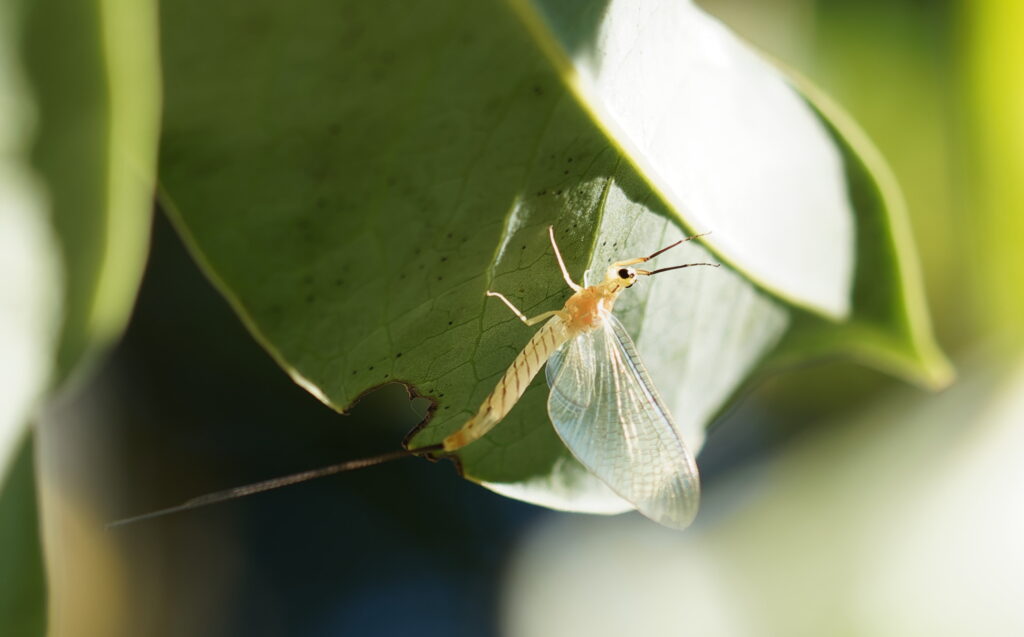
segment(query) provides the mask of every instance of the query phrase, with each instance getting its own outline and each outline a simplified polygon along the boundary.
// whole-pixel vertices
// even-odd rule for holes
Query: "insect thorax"
[[[588,331],[599,327],[603,319],[603,313],[611,311],[617,294],[611,293],[604,285],[595,285],[583,289],[576,293],[566,301],[564,309],[568,314],[566,321],[567,326],[572,330]]]

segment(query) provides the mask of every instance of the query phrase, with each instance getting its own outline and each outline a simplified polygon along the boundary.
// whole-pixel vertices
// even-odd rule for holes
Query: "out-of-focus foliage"
[[[45,634],[46,602],[47,597],[43,572],[38,520],[37,495],[33,473],[32,446],[26,439],[8,470],[0,487],[0,625],[5,635],[31,637]]]
[[[28,89],[29,84],[17,44],[24,12],[18,3],[5,3],[0,9],[0,97],[0,271],[0,368],[0,483],[5,475],[8,461],[13,458],[37,399],[49,382],[58,337],[61,288],[59,273],[61,265],[49,221],[46,194],[30,164],[30,147],[35,120],[35,103]]]
[[[158,78],[153,8],[150,2],[107,0],[70,3],[48,0],[6,2],[0,10],[0,265],[3,270],[0,286],[0,470],[4,529],[0,560],[6,569],[0,590],[0,632],[21,635],[41,634],[44,622],[36,515],[36,493],[48,493],[44,452],[37,482],[32,479],[32,445],[23,443],[8,483],[5,479],[14,441],[23,440],[41,394],[62,384],[119,336],[128,320],[147,252],[158,123]],[[53,594],[50,610],[57,618],[65,614],[55,601],[68,598]],[[52,592],[62,585],[59,567],[50,581]]]
[[[1019,27],[1024,21],[1024,4],[1012,1],[984,0],[977,2],[962,0],[958,16],[965,26],[967,48],[965,58],[968,80],[964,106],[970,116],[964,127],[971,133],[970,160],[965,168],[973,179],[968,198],[972,213],[964,216],[956,236],[973,238],[972,249],[966,255],[970,262],[956,259],[950,267],[963,268],[976,275],[966,291],[970,306],[977,315],[972,317],[978,328],[1012,334],[1018,345],[1024,338],[1024,243],[1024,143],[1024,40],[1019,35]]]
[[[4,269],[2,342],[4,347],[2,412],[0,418],[0,471],[12,430],[25,426],[38,391],[66,379],[88,354],[109,345],[125,327],[144,264],[151,207],[158,114],[158,76],[154,49],[152,5],[103,1],[71,4],[42,1],[6,4],[1,19],[0,77],[6,98],[0,103],[0,171]],[[54,332],[59,324],[61,332],[57,341]]]
[[[634,517],[603,520],[561,519],[539,527],[527,541],[510,572],[504,616],[509,637],[544,635],[692,634],[706,636],[786,635],[796,637],[829,634],[871,637],[930,635],[938,637],[978,634],[1007,637],[1024,633],[1024,615],[1018,602],[1024,595],[1024,555],[1018,546],[1024,533],[1024,504],[1019,495],[1024,479],[1024,427],[1024,365],[996,370],[989,362],[965,368],[963,381],[939,397],[925,401],[904,390],[846,422],[822,427],[779,457],[735,474],[710,497],[701,524],[685,535],[665,532]]]
[[[36,0],[22,3],[22,23],[15,39],[20,43],[26,94],[32,103],[36,124],[32,135],[29,168],[37,179],[48,205],[42,215],[52,223],[63,268],[62,334],[56,360],[58,380],[68,377],[88,354],[107,346],[121,334],[133,304],[147,252],[158,123],[159,77],[154,38],[155,17],[152,3],[105,0],[69,4],[54,0]]]

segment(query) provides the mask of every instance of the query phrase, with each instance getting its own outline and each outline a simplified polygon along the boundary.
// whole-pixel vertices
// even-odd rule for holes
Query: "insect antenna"
[[[720,264],[714,263],[690,263],[681,265],[662,268],[652,271],[637,270],[638,273],[646,275],[653,275],[662,272],[695,266],[703,266],[720,267]]]
[[[143,514],[114,521],[105,525],[108,529],[231,500],[335,474],[369,467],[408,457],[428,455],[434,452],[443,451],[443,443],[412,449],[405,449],[375,456],[348,461],[324,467],[275,478],[243,486],[215,492],[193,498],[179,505]]]
[[[642,259],[642,261],[647,261],[685,242],[705,236],[709,235],[711,233],[709,232],[699,234],[690,236],[680,240],[666,247],[661,249]]]

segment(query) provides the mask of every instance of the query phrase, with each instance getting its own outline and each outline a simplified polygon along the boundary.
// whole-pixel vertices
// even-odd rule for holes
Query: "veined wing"
[[[626,330],[611,313],[605,313],[602,327],[572,338],[548,359],[546,373],[550,391],[547,410],[558,434],[577,459],[595,475],[647,517],[669,527],[684,528],[692,522],[699,504],[699,480],[695,460],[685,445],[671,416],[661,400]]]

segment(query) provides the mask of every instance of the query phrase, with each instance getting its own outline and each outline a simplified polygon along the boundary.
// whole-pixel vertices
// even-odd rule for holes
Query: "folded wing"
[[[558,434],[577,459],[595,475],[647,517],[669,527],[684,528],[692,522],[699,504],[699,481],[696,464],[641,361],[631,338],[618,320],[608,312],[601,328],[579,335],[564,344],[548,361],[546,375],[550,390],[548,412]]]

